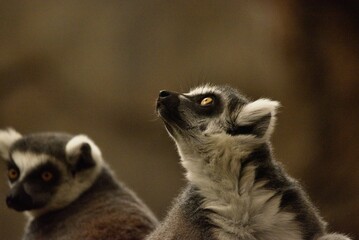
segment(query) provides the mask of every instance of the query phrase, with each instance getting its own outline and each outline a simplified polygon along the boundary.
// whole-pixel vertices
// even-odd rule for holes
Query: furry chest
[[[240,177],[233,183],[233,178],[223,179],[220,181],[214,181],[207,178],[207,184],[201,186],[199,191],[204,198],[202,206],[205,209],[211,210],[212,213],[208,216],[211,222],[218,227],[214,231],[214,235],[219,239],[230,240],[234,239],[243,240],[261,239],[266,240],[289,240],[287,239],[296,240],[303,239],[301,233],[299,224],[295,220],[296,215],[282,210],[280,206],[282,195],[274,190],[265,188],[266,181],[255,181],[255,173],[256,167],[252,166],[246,166],[241,172]]]

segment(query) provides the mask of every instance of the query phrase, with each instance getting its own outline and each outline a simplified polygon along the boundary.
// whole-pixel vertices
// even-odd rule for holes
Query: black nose
[[[18,206],[19,205],[20,205],[21,200],[19,195],[9,195],[6,199],[6,203],[9,208],[14,208]]]
[[[14,204],[12,204],[13,202],[13,197],[11,196],[7,196],[6,201],[7,206],[10,207]]]
[[[170,92],[165,90],[161,90],[159,94],[160,99],[161,98],[165,98],[170,96],[173,94]]]
[[[169,110],[170,108],[172,112],[172,110],[177,108],[180,102],[179,95],[179,94],[175,92],[171,92],[166,90],[161,90],[159,94],[159,96],[157,100],[157,109],[159,109],[160,108]]]
[[[6,198],[6,203],[8,207],[14,209],[18,211],[22,211],[27,210],[34,208],[33,201],[32,197],[25,192],[22,186],[14,189],[13,189],[12,193]]]

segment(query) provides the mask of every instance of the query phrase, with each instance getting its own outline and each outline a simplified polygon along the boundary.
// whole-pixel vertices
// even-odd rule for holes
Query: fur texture
[[[343,235],[337,234],[326,234],[326,224],[297,181],[288,176],[281,165],[273,157],[270,142],[270,137],[274,129],[277,109],[280,103],[267,99],[261,99],[254,101],[250,101],[231,87],[207,85],[193,89],[188,93],[183,94],[165,91],[161,91],[157,103],[157,111],[164,122],[167,130],[176,143],[182,164],[186,170],[186,177],[189,182],[189,187],[193,191],[185,191],[174,204],[173,208],[159,228],[153,233],[149,239],[179,239],[187,227],[183,222],[189,222],[192,229],[185,238],[192,239],[250,240],[339,240],[350,239]],[[196,205],[190,197],[197,199]],[[205,232],[206,236],[199,234]]]
[[[0,131],[0,138],[1,154],[8,164],[9,185],[11,189],[7,201],[8,206],[18,211],[24,211],[29,218],[23,240],[53,239],[63,240],[72,239],[91,239],[95,240],[110,239],[133,240],[142,239],[153,230],[158,221],[143,202],[129,189],[117,180],[104,162],[100,150],[92,140],[84,135],[71,136],[67,134],[53,133],[43,133],[27,135],[22,137],[13,130]]]
[[[69,240],[76,239],[80,240],[84,239],[99,240],[131,240],[144,239],[154,228],[156,224],[155,218],[146,206],[137,198],[135,194],[122,184],[115,182],[112,175],[106,168],[102,168],[101,172],[91,187],[70,204],[64,208],[44,214],[29,222],[23,239],[30,240],[46,239]]]

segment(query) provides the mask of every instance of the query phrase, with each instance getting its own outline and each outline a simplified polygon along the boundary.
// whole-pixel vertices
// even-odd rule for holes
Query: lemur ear
[[[259,138],[269,138],[273,131],[275,123],[277,110],[280,105],[279,102],[266,99],[260,99],[253,102],[248,103],[241,109],[236,119],[236,123],[234,128],[228,134],[235,135],[254,135]]]
[[[8,160],[9,160],[9,150],[13,143],[22,137],[22,135],[13,129],[11,128],[7,128],[9,129],[1,130],[0,131],[0,155],[3,159]]]
[[[97,146],[91,139],[84,135],[78,135],[74,137],[67,143],[66,148],[67,161],[69,162],[72,167],[72,172],[77,172],[94,167],[97,164],[102,161],[101,151]]]

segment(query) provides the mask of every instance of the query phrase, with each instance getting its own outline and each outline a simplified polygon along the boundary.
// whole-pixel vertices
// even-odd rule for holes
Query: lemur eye
[[[16,169],[12,168],[8,170],[8,178],[12,181],[14,181],[18,179],[19,175],[19,173]]]
[[[206,97],[202,99],[200,105],[203,106],[207,106],[213,103],[213,98],[209,97]]]
[[[51,172],[47,171],[46,171],[42,173],[41,176],[42,180],[46,182],[47,182],[51,180],[52,180],[53,176],[53,174]]]

